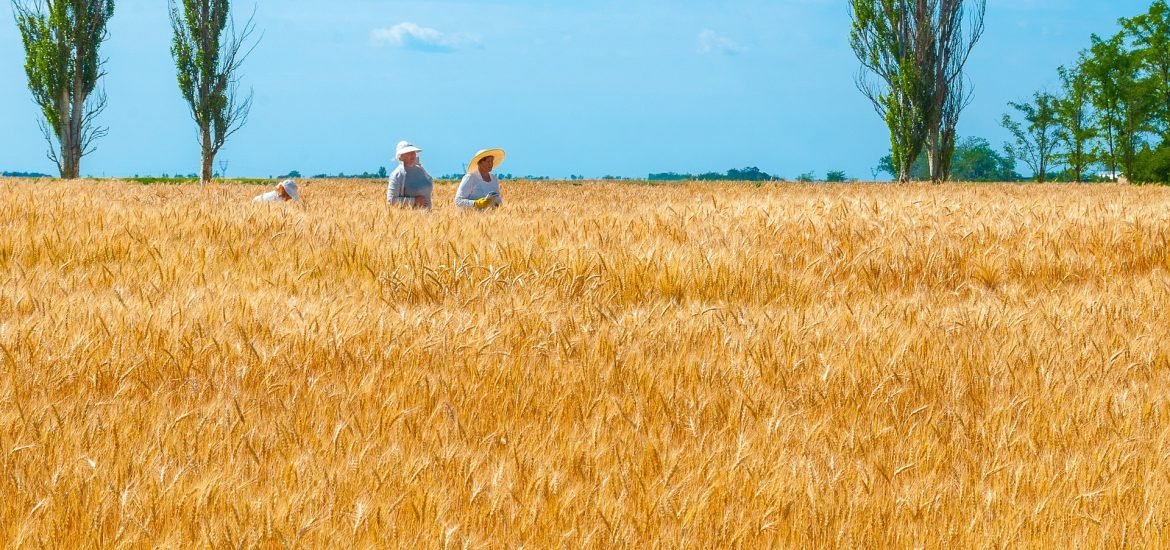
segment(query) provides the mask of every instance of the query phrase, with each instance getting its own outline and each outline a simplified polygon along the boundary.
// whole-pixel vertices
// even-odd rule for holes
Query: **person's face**
[[[285,189],[284,186],[278,186],[277,191],[282,200],[287,201],[291,200],[291,197]]]
[[[478,168],[481,173],[487,173],[491,171],[494,167],[494,157],[489,156],[479,160],[477,164]]]
[[[403,163],[408,166],[412,166],[418,163],[418,153],[415,151],[410,151],[412,152],[404,153],[400,158]]]

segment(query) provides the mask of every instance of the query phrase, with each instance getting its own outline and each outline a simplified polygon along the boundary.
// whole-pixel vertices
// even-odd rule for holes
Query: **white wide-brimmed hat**
[[[278,186],[284,190],[293,200],[301,200],[297,184],[294,180],[288,179],[281,182]]]
[[[477,152],[468,165],[468,173],[478,172],[477,163],[485,157],[494,157],[494,164],[493,169],[498,168],[503,161],[506,155],[504,150],[498,148],[486,149]]]
[[[412,152],[420,152],[423,150],[407,141],[399,141],[396,147],[395,156],[396,160],[401,160],[402,155]]]

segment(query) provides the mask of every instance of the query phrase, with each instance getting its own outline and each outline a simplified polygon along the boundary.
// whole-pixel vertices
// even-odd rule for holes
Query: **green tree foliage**
[[[1156,120],[1155,125],[1164,142],[1170,139],[1170,8],[1165,0],[1155,0],[1146,14],[1120,20],[1124,32],[1132,41],[1138,62],[1150,79],[1155,100],[1152,109]]]
[[[892,170],[896,181],[903,182],[911,180],[910,167],[924,147],[929,117],[920,100],[929,84],[929,76],[915,61],[915,40],[917,33],[912,16],[905,2],[898,0],[850,0],[852,23],[850,38],[851,47],[864,69],[857,79],[858,87],[872,103],[875,110],[885,121],[890,133]],[[876,85],[867,80],[864,71],[872,72],[882,83]]]
[[[1103,57],[1107,53],[1112,53],[1112,48],[1106,48],[1100,41],[1094,34],[1094,42],[1098,47],[1087,56],[1080,67],[1090,86],[1090,98],[1096,114],[1099,141],[1095,144],[1094,156],[1108,167],[1110,172],[1117,173],[1117,136],[1120,123],[1119,92],[1113,65],[1116,59]]]
[[[1068,173],[1072,180],[1078,183],[1084,181],[1086,173],[1093,162],[1092,143],[1098,134],[1093,118],[1090,83],[1078,64],[1074,69],[1058,68],[1062,86],[1061,96],[1057,97],[1054,105],[1059,144],[1055,152],[1068,168]]]
[[[1165,0],[1154,0],[1146,14],[1118,20],[1123,31],[1106,39],[1092,34],[1089,47],[1081,53],[1078,62],[1070,69],[1063,67],[1058,69],[1063,89],[1054,102],[1058,149],[1054,156],[1067,165],[1069,179],[1083,181],[1091,167],[1100,164],[1111,174],[1125,175],[1132,181],[1158,181],[1163,152],[1170,141],[1170,7]],[[1028,155],[1021,155],[1027,163]]]
[[[755,167],[747,167],[742,169],[730,169],[725,173],[711,172],[699,174],[693,174],[669,172],[661,173],[652,173],[648,175],[648,181],[682,181],[686,180],[707,181],[769,181],[779,179]],[[571,179],[578,179],[578,176],[571,176]]]
[[[1155,149],[1146,146],[1138,155],[1138,159],[1134,173],[1130,175],[1130,180],[1136,183],[1170,183],[1170,144],[1166,143]]]
[[[863,68],[857,79],[858,88],[871,102],[890,130],[892,164],[898,181],[905,182],[911,178],[911,165],[924,149],[929,156],[930,180],[937,182],[947,179],[954,148],[959,114],[968,103],[970,92],[965,83],[964,68],[971,51],[980,38],[984,28],[985,0],[850,0],[852,23],[850,35],[851,46]],[[870,72],[880,81],[876,84],[866,78]]]
[[[96,140],[106,135],[107,129],[96,125],[96,118],[106,107],[106,95],[96,87],[103,74],[100,46],[108,38],[107,25],[114,12],[114,0],[14,0],[14,13],[26,54],[25,70],[30,90],[44,117],[39,125],[50,147],[47,155],[57,166],[63,179],[79,178],[81,158],[93,151]]]
[[[956,181],[989,182],[997,182],[1018,181],[1020,177],[1015,170],[1015,159],[1009,154],[1000,154],[994,150],[986,139],[975,137],[968,137],[957,144],[952,165],[952,178]]]
[[[1015,160],[1011,155],[1001,154],[993,149],[985,138],[969,137],[956,142],[952,163],[952,179],[956,181],[975,182],[995,182],[1016,181],[1021,179],[1015,170]],[[913,180],[923,181],[929,178],[929,165],[925,152],[912,164],[911,173]],[[888,155],[879,160],[878,172],[894,175],[891,156]]]
[[[229,0],[169,0],[173,39],[171,51],[176,64],[180,91],[188,104],[198,129],[201,154],[201,183],[212,180],[214,159],[229,137],[246,124],[253,96],[240,97],[238,93],[239,71],[244,61],[256,45],[246,46],[255,29],[251,16],[238,33],[231,14]]]
[[[931,95],[926,98],[937,114],[937,121],[928,126],[927,151],[930,163],[930,177],[933,182],[943,181],[951,178],[951,163],[956,150],[957,128],[960,114],[970,101],[971,91],[965,80],[964,69],[971,52],[983,34],[987,0],[938,0],[934,2],[918,0],[918,5],[934,11],[934,50],[932,70],[935,76]]]
[[[925,153],[921,153],[910,166],[909,171],[910,178],[905,181],[924,181],[929,179],[929,168]],[[898,175],[893,164],[892,155],[886,155],[879,160],[877,168],[877,172],[891,175],[892,177]],[[896,177],[894,181],[898,181]]]
[[[0,173],[0,177],[27,178],[50,178],[53,176],[37,172],[4,171]]]
[[[1112,173],[1132,173],[1138,149],[1143,143],[1143,135],[1151,129],[1149,116],[1152,103],[1150,92],[1151,82],[1140,77],[1138,56],[1125,48],[1125,38],[1121,33],[1107,40],[1093,36],[1089,55],[1082,67],[1089,80],[1092,92],[1092,102],[1097,111],[1101,141],[1099,150],[1101,159]]]
[[[1031,103],[1009,103],[1023,118],[1022,122],[1014,120],[1008,113],[1003,115],[1001,123],[1014,137],[1014,143],[1007,143],[1004,147],[1008,156],[1021,160],[1032,170],[1038,182],[1043,183],[1047,177],[1059,143],[1060,129],[1056,112],[1056,98],[1049,93],[1039,92],[1034,94]]]
[[[736,181],[766,181],[774,178],[756,167],[747,167],[741,170],[739,169],[732,169],[728,170],[726,179]]]
[[[825,179],[826,182],[836,183],[839,182],[844,182],[848,180],[845,171],[839,171],[833,170],[827,172]]]

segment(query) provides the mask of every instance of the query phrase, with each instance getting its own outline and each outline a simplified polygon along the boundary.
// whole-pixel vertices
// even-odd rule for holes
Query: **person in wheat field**
[[[297,184],[293,179],[286,179],[277,185],[277,187],[273,190],[254,197],[253,202],[274,202],[301,201]]]
[[[492,174],[492,170],[501,164],[505,156],[505,152],[501,149],[488,149],[477,152],[468,165],[468,172],[463,178],[456,193],[454,203],[461,208],[482,210],[499,207],[503,205],[498,176]]]
[[[431,199],[433,187],[433,179],[420,162],[418,154],[422,150],[414,145],[407,141],[400,141],[396,147],[395,155],[400,164],[389,176],[387,195],[388,204],[429,210],[431,206]]]

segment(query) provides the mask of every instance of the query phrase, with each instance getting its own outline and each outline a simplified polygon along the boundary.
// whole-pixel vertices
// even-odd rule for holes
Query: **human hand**
[[[492,200],[490,196],[489,197],[485,197],[478,199],[474,201],[474,206],[478,209],[483,209],[487,208],[492,205]]]
[[[414,206],[417,208],[431,208],[431,202],[427,197],[423,196],[415,196],[414,199]]]

